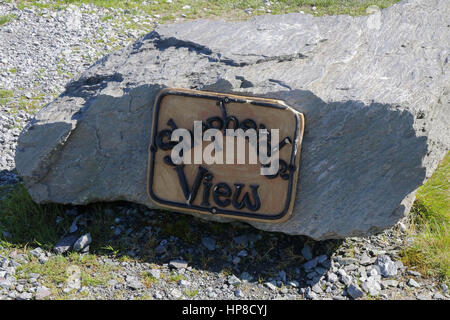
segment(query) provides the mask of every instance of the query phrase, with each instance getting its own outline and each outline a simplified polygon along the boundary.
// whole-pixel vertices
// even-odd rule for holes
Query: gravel
[[[42,300],[51,295],[51,291],[47,288],[43,286],[42,287],[38,287],[36,291],[35,299],[38,300]]]
[[[349,287],[348,285],[347,292],[348,294],[351,298],[356,299],[361,298],[364,294],[364,292],[357,286],[353,284],[352,283]]]
[[[161,275],[161,271],[158,269],[151,269],[149,272],[149,273],[152,277],[156,279],[160,279]]]
[[[62,92],[68,81],[75,75],[81,72],[102,56],[116,47],[122,47],[129,44],[156,24],[152,16],[146,15],[131,16],[124,13],[122,9],[108,9],[98,8],[91,5],[69,6],[65,9],[54,11],[32,7],[20,10],[12,3],[2,3],[0,5],[0,15],[14,15],[16,19],[0,27],[0,36],[2,43],[0,51],[0,89],[11,90],[14,95],[0,106],[0,186],[17,183],[18,179],[14,171],[14,157],[16,141],[21,129],[31,117],[33,112],[51,101]],[[119,22],[121,18],[133,19],[138,29],[129,29],[124,22]],[[118,19],[105,19],[114,14]]]
[[[111,216],[111,238],[99,244],[100,240],[89,234],[88,229],[94,222],[81,223],[88,208],[68,207],[66,212],[73,225],[54,245],[53,252],[35,246],[27,251],[0,246],[0,299],[56,299],[66,295],[77,298],[100,299],[330,299],[340,300],[374,297],[378,299],[425,299],[446,300],[450,298],[447,286],[432,278],[424,278],[416,271],[408,269],[400,261],[399,252],[408,240],[401,225],[374,236],[363,238],[350,238],[343,241],[328,241],[312,242],[304,237],[258,231],[242,223],[219,225],[184,216],[187,231],[167,231],[165,227],[178,225],[180,215],[150,210],[138,205],[127,203],[116,203],[104,209],[104,216]],[[60,94],[71,78],[86,69],[95,61],[115,48],[129,45],[139,36],[151,30],[160,19],[143,13],[132,15],[120,9],[103,9],[90,5],[72,6],[59,10],[28,8],[20,10],[11,3],[0,3],[0,15],[15,14],[16,19],[0,27],[0,89],[12,90],[12,95],[0,107],[0,186],[13,186],[19,182],[14,170],[14,156],[17,137],[34,112]],[[88,256],[90,248],[106,247],[110,244],[121,243],[121,253],[110,253],[96,249],[96,258],[100,266],[114,270],[101,277],[99,271],[71,265],[67,265],[67,279],[62,282],[49,282],[49,274],[30,273],[19,269],[23,264],[36,263],[45,266],[73,250],[81,251],[80,256]],[[91,278],[98,281],[82,281],[85,272],[91,272]],[[2,235],[6,238],[12,234],[7,229]],[[149,284],[145,275],[150,275],[153,281]],[[189,231],[190,237],[182,238]],[[111,15],[118,19],[107,19]]]
[[[229,285],[235,286],[241,283],[241,280],[234,275],[231,275],[231,276],[227,278],[229,279],[227,281]]]
[[[176,269],[182,269],[187,268],[188,264],[186,261],[182,260],[172,260],[171,262],[170,260],[169,266]]]
[[[392,261],[391,260],[389,256],[385,255],[379,255],[375,263],[375,265],[379,267],[380,273],[385,277],[392,277],[396,275],[397,273],[397,265]]]
[[[310,260],[313,258],[312,251],[311,253],[311,248],[307,245],[305,245],[302,250],[301,253],[305,259]]]
[[[209,237],[205,237],[203,238],[202,239],[202,243],[208,250],[213,251],[216,249],[216,241],[213,239]]]
[[[73,245],[74,252],[75,251],[81,251],[89,245],[92,241],[92,239],[90,233],[87,233],[79,238]]]
[[[58,242],[53,248],[54,252],[58,254],[62,254],[68,251],[74,244],[78,239],[79,238],[75,235],[69,235],[61,238]]]
[[[411,278],[410,280],[409,278],[408,284],[409,286],[417,288],[421,287],[421,285],[415,280]]]

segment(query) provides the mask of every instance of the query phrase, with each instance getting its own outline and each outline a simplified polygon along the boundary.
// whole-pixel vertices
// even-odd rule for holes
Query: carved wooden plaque
[[[260,98],[182,89],[163,89],[157,98],[154,105],[152,131],[149,152],[147,190],[150,197],[157,205],[178,211],[193,212],[217,215],[247,220],[256,220],[268,222],[279,222],[287,220],[293,209],[298,176],[301,145],[304,128],[304,118],[302,114],[287,106],[283,101]],[[185,138],[191,145],[189,153],[184,150],[179,154],[192,161],[177,163],[172,156],[176,146],[182,139],[173,141],[173,133],[178,129],[186,129],[193,137],[197,133],[205,134],[208,129],[216,129],[215,134],[223,134],[225,140],[228,133],[227,129],[242,129],[241,133],[261,132],[262,128],[271,133],[266,137],[268,154],[274,158],[278,151],[278,171],[263,175],[262,168],[267,168],[272,165],[258,158],[256,163],[250,161],[250,150],[262,151],[260,144],[248,137],[242,140],[245,148],[238,144],[233,145],[234,150],[230,157],[231,148],[225,143],[211,152],[206,152],[207,146],[218,142],[220,137],[216,136],[209,140],[205,139],[198,140]],[[221,155],[224,160],[211,163],[202,158],[200,162],[195,160],[196,155],[206,156],[194,148],[199,147],[201,151],[214,156]],[[278,142],[271,144],[276,132],[271,129],[278,129]],[[241,163],[237,160],[240,154]],[[197,130],[194,124],[196,120]]]

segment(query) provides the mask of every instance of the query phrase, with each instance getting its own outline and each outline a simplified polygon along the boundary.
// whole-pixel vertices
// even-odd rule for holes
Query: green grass
[[[203,0],[175,0],[171,3],[167,3],[165,0],[155,1],[148,1],[144,5],[142,0],[130,0],[126,1],[112,0],[58,0],[48,3],[44,3],[37,0],[21,0],[19,3],[19,8],[23,8],[29,6],[36,6],[42,8],[58,9],[63,8],[71,4],[75,5],[79,5],[88,3],[107,8],[118,8],[127,9],[130,16],[141,12],[154,15],[159,15],[163,22],[168,22],[173,20],[183,14],[187,19],[191,19],[207,17],[216,17],[234,19],[244,19],[254,15],[266,14],[268,8],[272,14],[278,14],[303,11],[307,13],[312,13],[318,15],[334,15],[338,14],[361,15],[365,14],[367,7],[371,5],[378,5],[381,9],[399,1],[397,0],[286,0],[272,1],[272,5],[268,7],[264,7],[262,0],[217,0],[213,1]],[[243,11],[247,9],[252,9],[250,15]],[[112,19],[110,15],[104,19]],[[182,8],[186,6],[191,6],[187,9]],[[317,9],[312,10],[313,6]]]
[[[0,89],[0,105],[6,105],[7,103],[9,98],[13,97],[14,94],[12,90]]]
[[[12,97],[14,93],[13,92],[12,90],[2,89],[0,89],[0,98],[7,98]]]
[[[42,264],[38,261],[33,260],[32,262],[19,266],[16,271],[19,278],[24,277],[31,273],[38,273],[41,277],[45,277],[48,285],[57,285],[65,282],[68,278],[66,272],[69,265],[69,262],[67,258],[63,256],[56,256],[51,258],[44,264]]]
[[[190,298],[194,298],[196,295],[197,297],[198,291],[199,290],[195,289],[193,290],[185,289],[184,292],[185,295]]]
[[[16,17],[18,16],[16,16],[12,14],[7,14],[9,15],[1,15],[0,18],[0,26],[1,26],[18,18]]]
[[[153,276],[148,272],[143,272],[142,275],[142,281],[144,285],[148,288],[152,286],[154,284],[158,283],[159,280]]]
[[[169,282],[177,282],[181,280],[186,280],[185,276],[181,275],[183,274],[172,273],[167,280]]]
[[[60,233],[67,229],[70,225],[62,206],[53,204],[49,205],[39,205],[33,202],[24,185],[16,185],[13,190],[9,192],[4,200],[0,201],[0,245],[4,245],[5,240],[20,247],[25,247],[30,245],[41,246],[49,251],[59,238]],[[13,236],[7,239],[1,239],[2,231],[6,231]],[[62,221],[58,225],[56,222],[56,216],[62,217]]]
[[[118,268],[109,266],[98,261],[96,256],[91,254],[85,255],[81,255],[77,253],[71,253],[67,256],[63,256],[59,255],[50,257],[46,263],[42,264],[35,258],[29,263],[18,266],[16,273],[16,277],[23,278],[32,273],[36,273],[40,274],[42,284],[51,289],[55,299],[62,298],[68,295],[62,291],[69,277],[68,271],[70,266],[77,266],[80,270],[80,278],[82,286],[106,286],[107,282],[114,277],[111,274]]]
[[[447,154],[431,178],[418,190],[416,199],[411,214],[411,234],[413,238],[413,244],[402,251],[402,260],[406,265],[415,266],[422,274],[430,276],[436,276],[448,284],[450,280],[450,238],[449,234],[450,218],[450,154]]]
[[[18,110],[23,110],[30,114],[33,114],[42,108],[42,102],[46,94],[43,93],[32,96],[31,99],[30,99],[24,96],[19,97],[17,104],[13,105],[10,112],[13,114],[17,114]]]
[[[53,246],[67,231],[71,224],[71,218],[65,212],[65,206],[56,204],[38,204],[34,202],[23,184],[15,185],[11,190],[5,188],[4,190],[0,189],[0,223],[0,246],[8,247],[13,246],[23,248],[39,246],[47,250],[51,250]],[[113,225],[114,215],[106,214],[108,205],[103,205],[95,204],[85,208],[89,211],[90,217],[97,223],[92,223],[85,229],[85,233],[89,232],[95,241],[90,247],[92,252],[111,254],[117,253],[121,245],[126,249],[126,243],[114,243],[114,246],[108,242],[112,235],[110,226]],[[8,237],[2,237],[3,230],[7,232],[12,236]],[[61,217],[61,221],[57,223],[57,217]]]

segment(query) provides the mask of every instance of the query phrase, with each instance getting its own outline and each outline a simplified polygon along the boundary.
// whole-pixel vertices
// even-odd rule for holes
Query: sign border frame
[[[184,211],[189,213],[206,214],[241,220],[245,220],[263,222],[277,223],[286,221],[292,213],[295,201],[295,192],[298,181],[299,173],[300,154],[303,137],[305,122],[303,114],[290,107],[280,100],[246,96],[241,96],[234,94],[221,93],[177,88],[164,88],[158,94],[155,100],[153,109],[151,135],[150,143],[148,149],[147,184],[147,194],[152,201],[157,205],[167,209]],[[248,103],[264,107],[280,109],[291,109],[294,113],[296,123],[294,135],[294,141],[289,166],[294,166],[294,170],[290,170],[288,193],[285,206],[279,214],[273,215],[256,214],[230,210],[216,206],[209,208],[161,199],[155,195],[152,188],[153,182],[155,155],[158,149],[154,141],[158,130],[157,122],[162,99],[169,95],[174,95],[209,99],[217,101],[224,100],[226,104],[227,102],[242,103]]]

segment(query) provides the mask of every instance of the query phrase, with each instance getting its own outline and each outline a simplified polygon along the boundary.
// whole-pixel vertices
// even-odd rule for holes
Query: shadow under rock
[[[29,203],[31,210],[41,213],[41,217],[31,214],[29,220],[5,222],[4,227],[13,226],[6,230],[9,237],[3,239],[15,247],[40,247],[47,250],[52,250],[59,240],[71,236],[73,240],[90,232],[93,240],[89,247],[89,253],[119,261],[135,261],[141,263],[148,263],[167,268],[172,260],[184,260],[193,269],[220,273],[225,277],[233,275],[250,282],[264,282],[269,281],[278,286],[286,285],[294,279],[301,288],[314,285],[322,275],[326,274],[331,266],[329,258],[340,245],[342,240],[315,241],[304,236],[292,236],[280,233],[260,231],[246,224],[238,222],[228,223],[209,222],[192,216],[161,210],[151,210],[144,206],[127,202],[97,203],[85,206],[67,206],[52,204],[37,205],[30,199],[22,185],[24,203]],[[303,267],[307,260],[301,252],[307,246],[306,258],[316,257],[312,263],[319,268],[314,269],[315,274],[311,277],[311,270],[306,272]],[[77,227],[75,232],[69,233],[74,220]],[[317,261],[317,256],[327,256],[321,263]],[[68,254],[72,249],[62,254]]]
[[[8,185],[12,185],[18,182],[19,180],[19,179],[15,170],[9,170],[3,169],[5,170],[0,170],[0,187],[3,186]]]
[[[168,267],[172,260],[184,260],[194,269],[219,273],[225,276],[235,275],[242,280],[253,282],[269,281],[278,286],[285,285],[294,280],[302,287],[313,286],[331,267],[330,257],[344,240],[315,241],[306,237],[261,231],[241,222],[225,223],[209,222],[192,216],[163,210],[151,210],[143,206],[125,202],[115,202],[113,203],[99,203],[86,206],[67,208],[73,219],[78,216],[79,235],[90,232],[93,240],[90,249],[91,253],[102,254],[122,260],[133,260],[157,265],[161,267]],[[313,268],[303,268],[308,259]],[[306,254],[301,252],[306,247]]]

